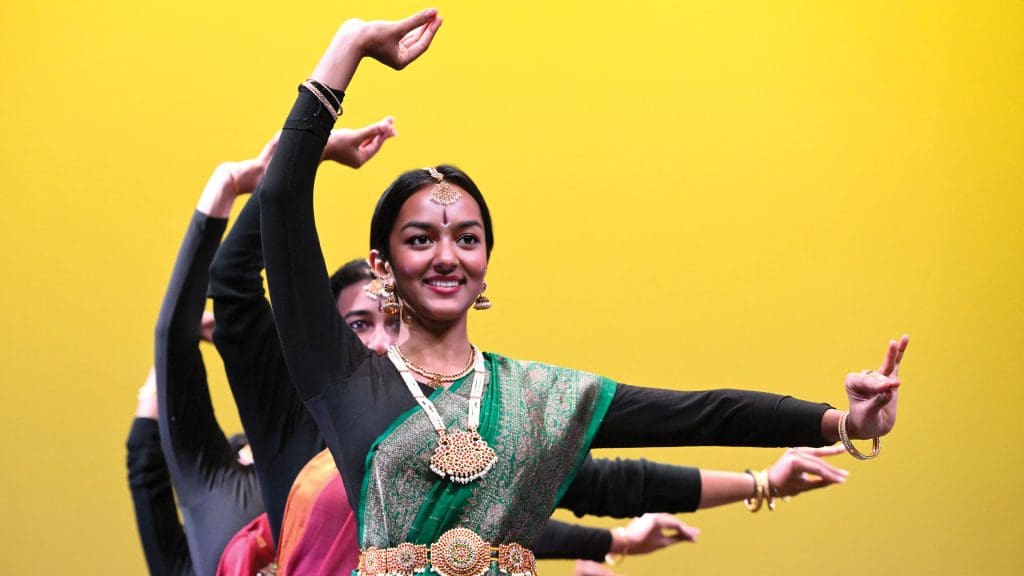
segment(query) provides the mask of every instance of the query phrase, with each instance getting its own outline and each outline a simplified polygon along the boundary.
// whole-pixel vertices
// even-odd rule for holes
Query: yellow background
[[[455,162],[475,177],[493,206],[497,241],[488,278],[494,310],[473,315],[472,338],[485,349],[596,371],[628,383],[683,388],[732,386],[777,391],[846,406],[842,382],[847,371],[877,366],[888,338],[910,333],[899,422],[875,463],[836,459],[853,473],[847,485],[799,497],[775,512],[750,515],[739,504],[685,518],[704,530],[699,543],[628,561],[624,573],[1004,574],[1021,571],[1022,460],[1020,451],[1024,323],[1021,222],[1024,211],[1024,2],[976,2],[438,2],[446,21],[425,59],[399,74],[367,61],[351,85],[341,126],[359,126],[393,113],[400,135],[365,169],[324,168],[316,203],[327,260],[332,266],[365,251],[370,211],[381,189],[404,168]],[[124,441],[152,352],[152,333],[158,307],[185,224],[208,175],[219,161],[253,156],[284,119],[299,81],[307,76],[337,26],[348,16],[399,18],[423,5],[409,2],[15,2],[0,8],[0,96],[2,361],[0,365],[0,553],[6,574],[136,574],[145,571],[126,486]],[[702,449],[623,451],[619,454],[734,470],[771,464],[779,450]],[[217,359],[207,356],[223,428],[239,429]],[[544,573],[567,574],[570,564],[559,562]]]

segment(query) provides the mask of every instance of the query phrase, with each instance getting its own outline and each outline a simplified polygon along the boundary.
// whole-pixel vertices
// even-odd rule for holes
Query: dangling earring
[[[486,310],[491,308],[492,304],[490,300],[484,295],[484,291],[488,288],[486,282],[484,282],[480,293],[474,302],[473,308],[477,310]]]
[[[402,301],[397,297],[396,290],[396,286],[393,280],[383,282],[383,288],[380,293],[379,310],[383,313],[390,316],[400,314],[402,310]]]

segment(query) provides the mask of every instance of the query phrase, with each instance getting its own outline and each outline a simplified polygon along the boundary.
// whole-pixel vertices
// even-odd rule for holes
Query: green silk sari
[[[361,547],[389,548],[404,542],[429,545],[454,526],[469,529],[493,544],[517,542],[529,548],[538,537],[583,460],[615,392],[616,383],[596,375],[533,362],[518,361],[487,353],[484,360],[488,378],[482,400],[479,433],[499,456],[497,462],[485,477],[465,485],[442,479],[429,469],[429,462],[439,438],[419,405],[402,414],[376,441],[368,452],[359,513]],[[447,389],[439,389],[430,396],[449,430],[466,428],[472,373]]]

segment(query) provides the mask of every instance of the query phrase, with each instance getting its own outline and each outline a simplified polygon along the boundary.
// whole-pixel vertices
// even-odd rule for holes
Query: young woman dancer
[[[369,56],[399,70],[425,52],[442,22],[434,9],[397,22],[345,22],[307,82],[303,83],[262,186],[261,226],[272,305],[288,368],[340,470],[350,503],[360,516],[361,573],[414,573],[428,567],[445,576],[533,572],[531,548],[590,448],[712,444],[766,446],[823,445],[851,438],[875,438],[887,434],[895,422],[898,366],[908,339],[890,342],[881,370],[850,373],[845,381],[851,407],[849,413],[783,396],[731,390],[679,392],[630,386],[584,372],[481,353],[469,344],[467,314],[474,302],[480,304],[494,234],[484,196],[468,176],[451,166],[406,172],[381,196],[371,227],[371,264],[390,289],[385,307],[392,310],[404,305],[406,317],[400,342],[383,359],[367,348],[336,315],[313,217],[312,192],[319,159],[349,83],[362,57]],[[759,481],[758,501],[774,497],[768,482]]]

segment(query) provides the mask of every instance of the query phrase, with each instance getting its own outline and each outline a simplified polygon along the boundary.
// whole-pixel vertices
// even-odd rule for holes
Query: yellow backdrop
[[[748,514],[739,504],[686,518],[704,530],[699,543],[628,561],[624,573],[653,573],[1002,574],[1020,572],[1022,458],[1020,454],[1024,318],[1020,221],[1024,215],[1024,2],[984,2],[438,2],[446,21],[427,57],[400,74],[368,61],[350,88],[341,125],[360,126],[392,113],[401,135],[362,171],[327,167],[319,180],[317,209],[328,262],[338,263],[365,252],[370,210],[379,192],[400,170],[443,162],[457,162],[477,179],[493,207],[497,239],[488,280],[494,310],[474,315],[471,337],[485,349],[596,371],[625,382],[677,388],[749,387],[846,405],[842,382],[847,371],[877,366],[888,339],[909,332],[899,423],[876,462],[839,461],[853,473],[847,485],[797,498],[773,513]],[[124,443],[136,397],[151,360],[153,323],[181,236],[206,177],[219,161],[252,156],[281,124],[296,91],[339,24],[348,16],[397,18],[424,6],[417,2],[35,2],[16,0],[0,9],[0,159],[5,179],[0,217],[3,360],[0,364],[0,551],[7,574],[138,573],[145,571],[126,486]],[[734,470],[771,464],[779,451],[704,448],[617,453]],[[229,432],[239,428],[216,355],[207,354],[220,417]],[[568,574],[569,563],[555,563],[545,573]]]

